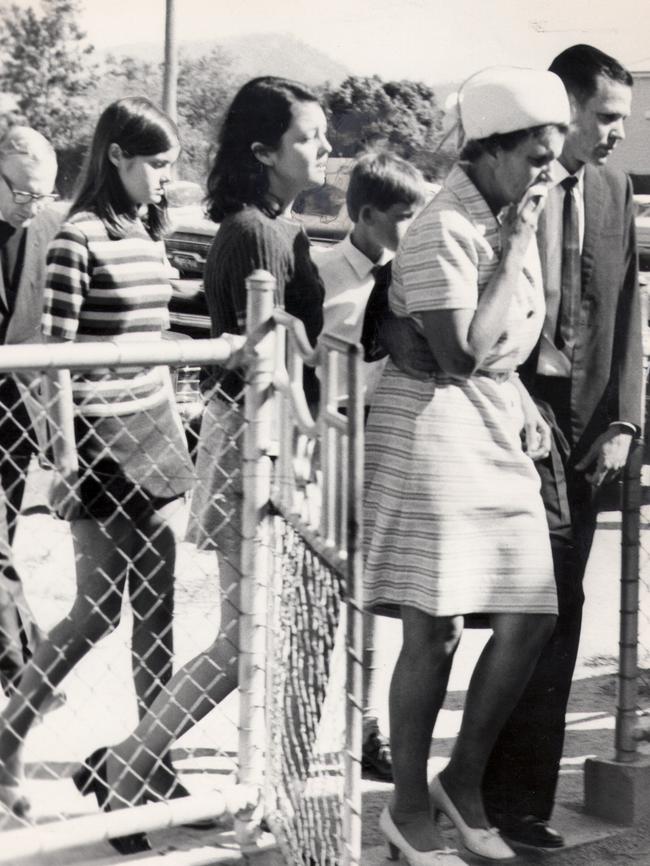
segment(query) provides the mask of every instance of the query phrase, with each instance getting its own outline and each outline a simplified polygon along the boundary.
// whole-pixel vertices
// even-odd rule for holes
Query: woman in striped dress
[[[481,797],[482,775],[494,741],[525,684],[552,629],[557,607],[548,531],[533,459],[548,450],[548,431],[514,371],[535,346],[544,318],[543,291],[535,231],[548,176],[544,170],[561,151],[569,104],[560,80],[550,73],[494,67],[470,78],[461,90],[460,114],[467,140],[459,163],[451,171],[442,190],[413,222],[396,255],[389,298],[394,315],[409,319],[427,340],[437,371],[421,379],[405,373],[389,360],[368,418],[366,450],[366,601],[371,610],[402,616],[403,644],[391,683],[390,708],[395,794],[379,823],[392,847],[401,850],[412,864],[438,864],[440,839],[430,816],[430,805],[452,818],[467,849],[490,859],[509,859],[515,854],[487,821]],[[451,665],[466,614],[487,614],[493,634],[478,662],[468,691],[462,725],[449,765],[427,789],[427,763],[435,719],[444,699]]]
[[[53,446],[58,479],[52,491],[52,505],[59,517],[70,520],[76,563],[77,592],[71,611],[54,627],[36,653],[0,720],[0,799],[18,815],[30,808],[20,789],[22,769],[21,752],[30,727],[45,699],[90,647],[118,626],[123,593],[127,584],[134,617],[132,642],[133,672],[140,716],[151,704],[171,675],[175,538],[168,521],[192,483],[192,469],[166,368],[142,367],[94,369],[72,375],[65,369],[53,374],[50,410],[54,433]],[[44,337],[51,342],[126,342],[158,340],[168,324],[169,272],[161,236],[166,223],[165,187],[180,150],[176,125],[145,98],[126,98],[110,105],[99,119],[79,190],[66,221],[49,248],[43,324]],[[169,766],[148,783],[155,793],[166,794],[175,779]]]

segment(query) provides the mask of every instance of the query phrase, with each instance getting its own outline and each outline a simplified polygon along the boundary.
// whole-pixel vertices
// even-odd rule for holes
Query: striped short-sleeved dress
[[[520,444],[523,418],[519,394],[508,375],[529,355],[539,335],[545,313],[537,245],[533,242],[499,340],[483,366],[487,374],[461,378],[438,373],[423,381],[405,375],[389,361],[375,396],[366,431],[366,482],[364,512],[366,561],[364,579],[367,606],[376,612],[396,614],[402,604],[436,615],[502,612],[556,613],[557,607],[549,538],[537,471]],[[438,309],[475,309],[481,292],[496,269],[500,253],[500,225],[460,164],[451,171],[443,189],[412,224],[395,258],[390,296],[391,307],[398,316],[411,316],[418,326],[421,312]]]
[[[44,335],[77,342],[124,342],[159,340],[169,321],[168,307],[171,291],[163,241],[154,241],[139,220],[126,237],[112,238],[105,224],[93,213],[79,213],[63,224],[48,249],[42,328]],[[107,511],[123,502],[123,493],[131,484],[138,490],[133,502],[141,502],[141,495],[157,499],[172,499],[189,489],[193,480],[193,469],[171,391],[168,373],[163,367],[95,368],[74,373],[72,382],[79,460],[83,470],[82,489],[90,488],[97,513],[101,487],[115,491],[100,507]]]

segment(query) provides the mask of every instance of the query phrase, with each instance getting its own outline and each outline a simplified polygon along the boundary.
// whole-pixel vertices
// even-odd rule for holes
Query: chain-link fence
[[[199,341],[6,347],[0,350],[0,388],[0,474],[5,501],[0,503],[0,626],[3,636],[0,678],[5,697],[0,724],[0,798],[6,803],[0,831],[0,862],[17,863],[27,855],[110,838],[130,853],[142,832],[183,823],[233,821],[240,842],[251,845],[266,819],[289,862],[323,864],[360,862],[360,554],[358,550],[362,407],[351,405],[345,418],[330,405],[336,359],[325,364],[321,409],[315,421],[301,386],[300,326],[273,307],[273,280],[260,275],[249,283],[249,337]],[[198,368],[229,361],[248,367],[245,398],[215,381],[198,409],[191,381]],[[359,363],[352,348],[340,344],[327,350],[341,361],[347,351],[352,378]],[[347,608],[347,626],[340,626],[341,607]]]
[[[317,420],[313,422],[301,388],[302,358],[310,355],[304,341],[290,339],[287,348],[287,374],[277,382],[282,394],[278,429],[279,449],[273,496],[276,589],[271,607],[272,657],[269,669],[269,720],[271,743],[266,775],[268,819],[289,863],[350,864],[359,862],[361,843],[361,794],[360,787],[362,646],[361,550],[360,546],[361,514],[363,404],[359,353],[356,348],[328,336],[322,340],[321,408]],[[345,416],[337,410],[338,380],[343,375],[350,383],[351,398]]]

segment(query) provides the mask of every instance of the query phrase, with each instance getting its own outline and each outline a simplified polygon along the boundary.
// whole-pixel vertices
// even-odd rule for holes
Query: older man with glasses
[[[50,143],[36,130],[23,126],[13,126],[6,131],[0,141],[0,344],[39,342],[46,250],[60,223],[62,213],[48,206],[59,196],[53,191],[57,172],[56,154]],[[0,684],[7,695],[17,686],[24,666],[42,635],[24,596],[23,587],[13,563],[12,546],[24,493],[28,468],[32,455],[45,445],[44,420],[33,397],[37,384],[34,376],[0,374]],[[61,702],[61,695],[56,695],[51,708]]]

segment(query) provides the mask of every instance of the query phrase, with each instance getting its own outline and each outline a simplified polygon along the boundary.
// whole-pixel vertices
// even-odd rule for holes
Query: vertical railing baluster
[[[621,583],[618,691],[615,738],[616,761],[631,762],[635,760],[637,748],[634,732],[637,719],[638,689],[638,630],[639,584],[640,513],[641,503],[641,472],[643,456],[643,448],[641,440],[634,440],[624,472],[623,483],[621,557]]]
[[[243,461],[243,506],[242,577],[240,590],[239,659],[239,690],[240,712],[239,735],[239,782],[262,791],[264,783],[266,744],[266,716],[267,598],[272,570],[272,532],[269,505],[271,489],[271,460],[269,448],[273,438],[273,413],[272,386],[275,357],[275,332],[271,327],[254,348],[254,354],[248,369],[245,402],[245,427]],[[247,280],[247,331],[249,335],[272,317],[276,284],[275,278],[267,271],[255,271]],[[250,812],[244,811],[235,816],[235,829],[240,845],[252,842],[258,830],[258,822]]]

